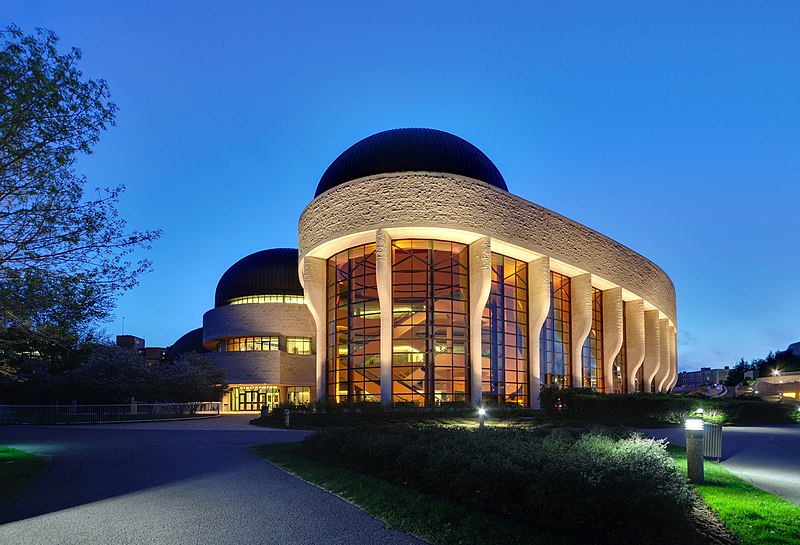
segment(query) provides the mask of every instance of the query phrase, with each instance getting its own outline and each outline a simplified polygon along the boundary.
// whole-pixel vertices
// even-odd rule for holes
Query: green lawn
[[[298,443],[288,443],[252,447],[254,452],[303,479],[334,493],[357,505],[373,516],[383,521],[391,528],[416,535],[433,543],[444,545],[468,544],[473,545],[495,545],[499,543],[514,545],[578,545],[578,541],[563,536],[537,530],[524,524],[480,510],[468,505],[429,495],[351,470],[326,465],[292,452]]]
[[[49,465],[50,459],[46,457],[34,455],[15,448],[0,445],[0,504],[6,503],[23,492],[23,490],[42,475]]]
[[[751,485],[735,476],[719,464],[707,460],[704,465],[705,484],[693,486],[703,499],[719,517],[722,522],[734,533],[743,545],[800,545],[800,507],[784,499],[768,493]],[[684,448],[670,445],[669,450],[682,472],[686,473],[686,456]]]

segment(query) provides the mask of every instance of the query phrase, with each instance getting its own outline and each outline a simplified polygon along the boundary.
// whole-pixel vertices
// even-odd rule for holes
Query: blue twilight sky
[[[84,75],[107,80],[120,110],[116,124],[79,166],[93,187],[126,184],[120,212],[134,228],[163,228],[164,235],[149,254],[155,270],[121,298],[109,334],[124,332],[145,337],[149,345],[167,345],[202,323],[202,314],[213,306],[215,285],[226,269],[242,256],[270,247],[297,247],[297,217],[313,196],[320,175],[340,152],[369,134],[396,127],[433,127],[457,134],[481,148],[498,166],[513,193],[574,219],[617,240],[654,261],[672,277],[678,294],[679,363],[681,370],[732,364],[741,357],[752,359],[800,340],[800,31],[800,2],[479,2],[452,1],[354,2],[44,1],[0,0],[0,26],[13,22],[27,32],[42,26],[58,33],[62,45],[82,48]]]

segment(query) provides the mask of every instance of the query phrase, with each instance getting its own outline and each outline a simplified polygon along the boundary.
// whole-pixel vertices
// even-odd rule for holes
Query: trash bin
[[[718,424],[704,423],[704,457],[715,459],[718,463],[721,459],[722,449],[722,426]]]

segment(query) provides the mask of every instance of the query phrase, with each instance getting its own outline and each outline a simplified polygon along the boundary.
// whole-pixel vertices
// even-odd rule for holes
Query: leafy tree
[[[745,381],[745,373],[753,368],[753,367],[742,358],[729,372],[725,381],[725,386],[735,386]]]
[[[178,402],[218,401],[228,388],[225,376],[225,372],[204,356],[194,353],[188,353],[180,356],[164,369],[160,390],[162,400]]]
[[[132,264],[126,257],[137,248],[148,248],[161,232],[128,230],[115,209],[124,186],[99,190],[88,199],[85,192],[86,179],[74,169],[79,156],[90,153],[101,133],[114,123],[117,108],[111,101],[106,81],[86,79],[78,67],[82,52],[74,48],[59,54],[56,34],[40,29],[33,35],[25,35],[14,25],[0,32],[0,227],[0,373],[13,374],[25,357],[51,358],[54,373],[74,365],[68,355],[91,335],[93,326],[110,315],[116,294],[135,285],[139,275],[151,267],[147,259]]]
[[[138,352],[115,346],[103,346],[94,350],[87,363],[60,376],[58,389],[61,401],[76,400],[80,403],[126,403],[132,401],[148,401],[152,399],[160,379],[160,370],[148,365]]]

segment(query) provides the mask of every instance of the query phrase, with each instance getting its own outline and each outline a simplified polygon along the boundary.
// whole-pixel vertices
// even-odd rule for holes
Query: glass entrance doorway
[[[230,392],[230,411],[260,411],[262,407],[266,406],[271,409],[280,403],[279,387],[275,386],[238,386],[232,388]]]

